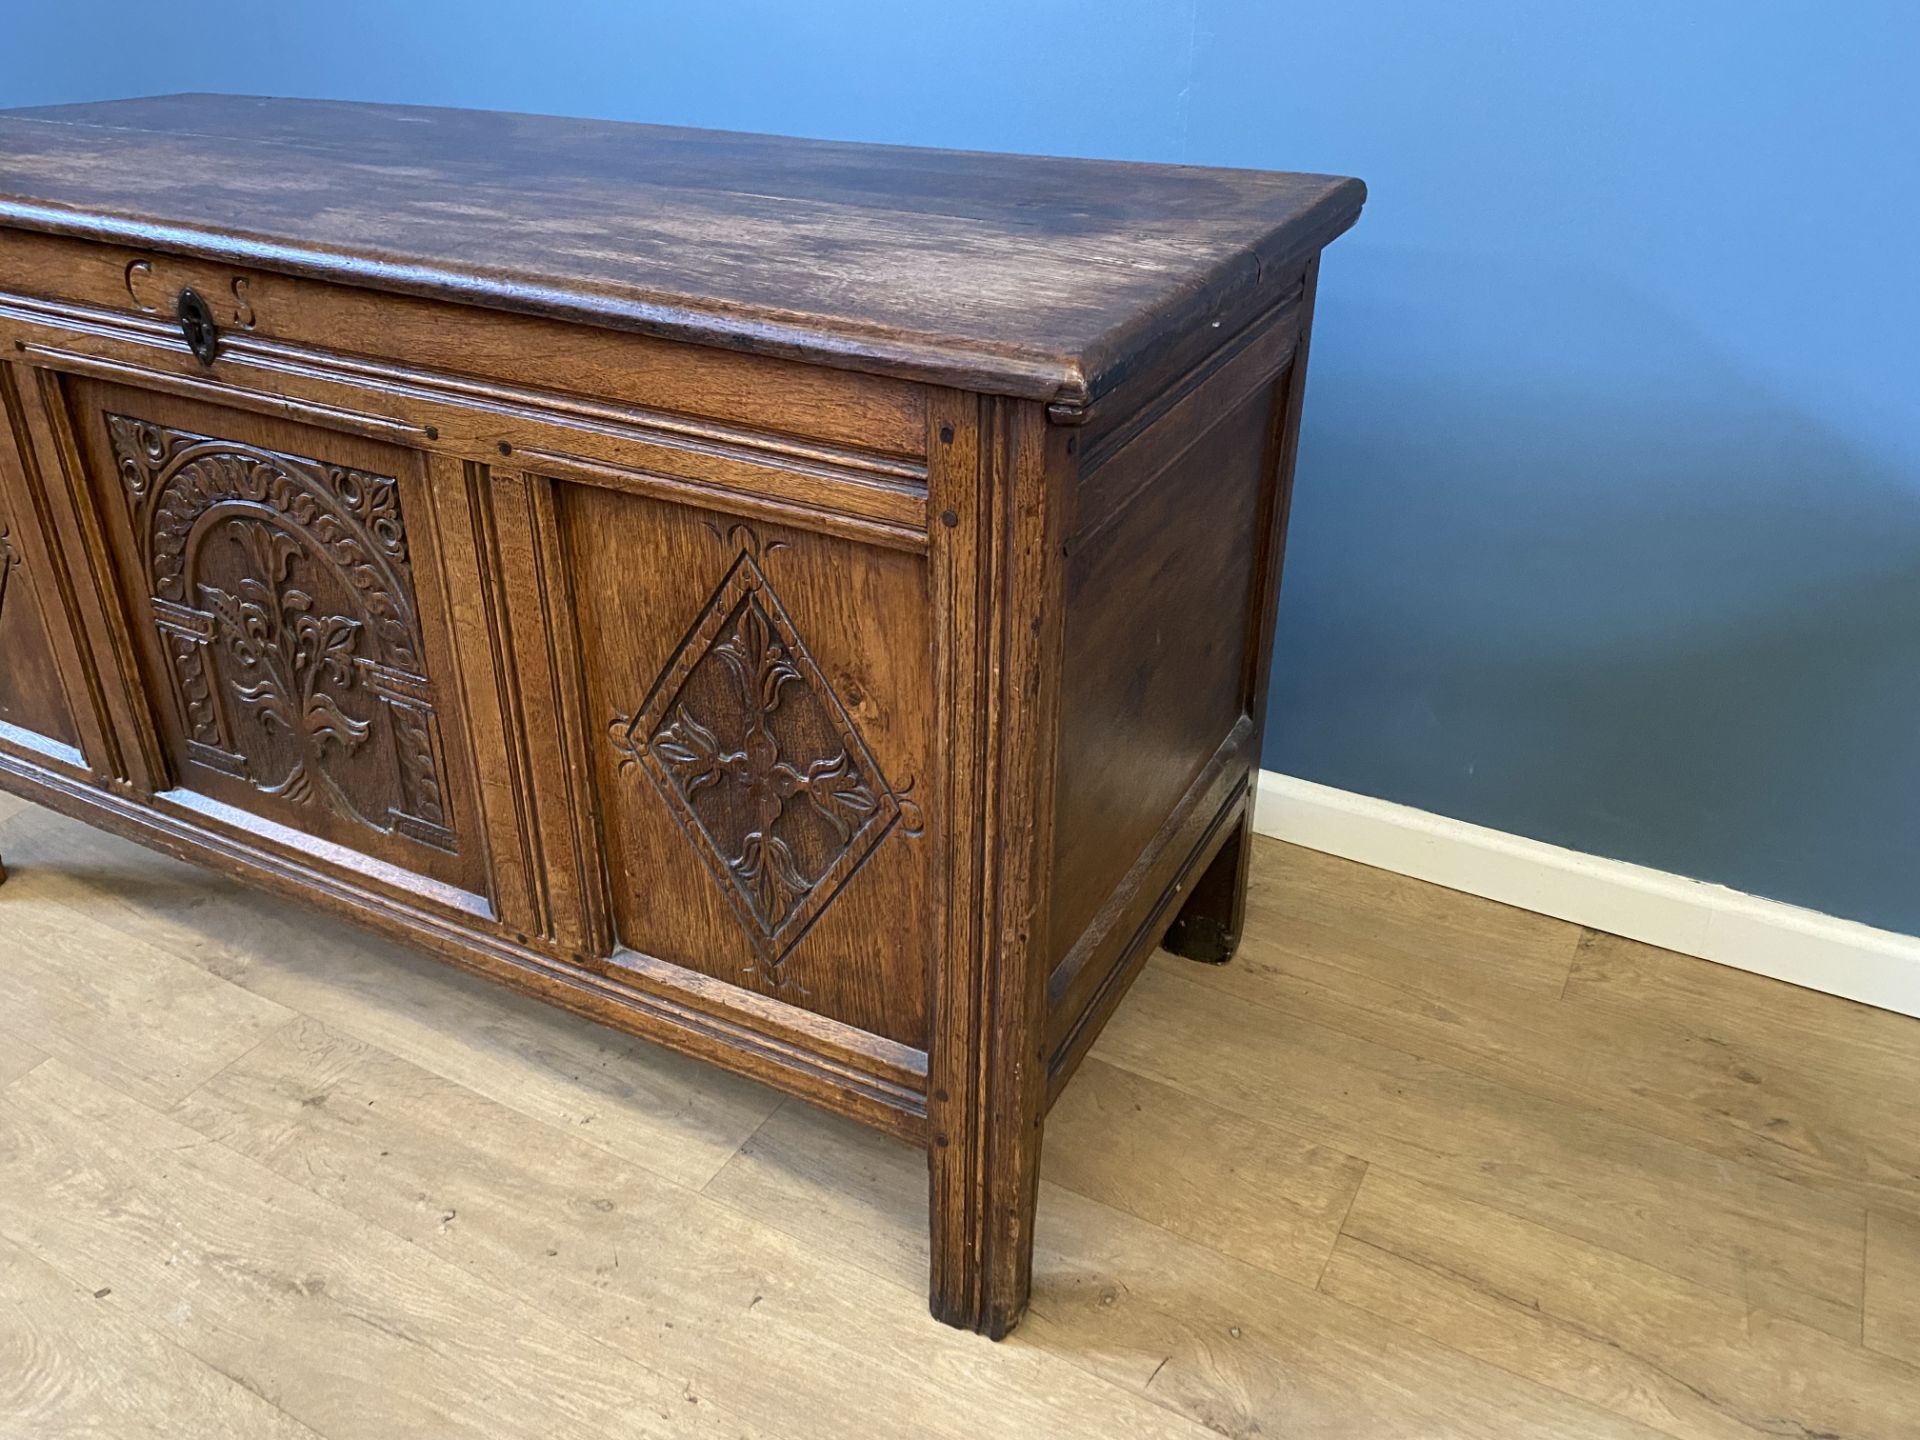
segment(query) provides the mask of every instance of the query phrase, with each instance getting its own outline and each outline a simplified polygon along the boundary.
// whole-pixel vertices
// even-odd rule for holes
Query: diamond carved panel
[[[761,569],[759,539],[745,526],[734,527],[739,555],[636,714],[615,716],[609,730],[623,770],[643,768],[725,893],[773,983],[784,983],[779,966],[802,936],[897,824],[909,835],[921,834],[922,820],[909,791],[893,791]]]

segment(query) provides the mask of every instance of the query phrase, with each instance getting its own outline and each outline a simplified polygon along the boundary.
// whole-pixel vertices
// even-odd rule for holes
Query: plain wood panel
[[[28,524],[37,525],[25,487],[9,388],[0,376],[0,721],[75,748],[79,742],[67,706],[35,585],[48,579],[29,568],[29,555],[41,551],[26,533]]]
[[[1098,531],[1073,538],[1067,569],[1049,952],[1056,965],[1093,918],[1244,713],[1250,592],[1271,405],[1264,390],[1228,414],[1190,417],[1187,423],[1209,427],[1119,508],[1107,511]]]
[[[790,437],[849,451],[913,457],[925,455],[926,395],[918,385],[551,321],[357,289],[253,269],[130,248],[8,230],[0,232],[0,268],[13,292],[113,314],[118,322],[150,320],[172,331],[172,306],[181,289],[193,288],[212,304],[231,353],[235,340],[249,357],[285,359],[373,357],[374,374],[411,383],[427,375],[484,390],[500,387],[540,391],[564,405],[571,394],[626,413],[627,418],[680,430],[732,432],[746,443],[781,451]]]
[[[37,1440],[177,1440],[318,1440],[317,1434],[238,1382],[212,1368],[108,1304],[110,1286],[94,1292],[64,1277],[14,1244],[0,1241],[0,1431]]]
[[[672,1178],[698,1184],[715,1172],[779,1101],[775,1092],[666,1050],[572,1017],[331,918],[310,915],[242,885],[35,808],[27,826],[0,830],[0,852],[39,873],[35,881],[58,893],[65,916],[82,910],[119,933],[112,945],[145,943],[188,960],[246,992],[319,1018],[536,1118],[574,1128],[592,1143]],[[10,912],[17,879],[0,888],[0,921]]]
[[[710,1402],[691,1406],[678,1385],[545,1316],[510,1294],[364,1222],[55,1060],[0,1093],[0,1233],[80,1283],[104,1291],[125,1316],[165,1329],[183,1348],[333,1440],[528,1436],[546,1440],[755,1434]]]
[[[1134,1004],[1119,1011],[1094,1054],[1255,1118],[1274,1120],[1304,1135],[1623,1252],[1841,1335],[1858,1334],[1863,1212],[1855,1203],[1728,1163],[1699,1149],[1639,1129],[1606,1113],[1530,1094],[1419,1055],[1300,1019],[1281,1005],[1250,1005],[1189,964],[1157,959],[1136,983]]]
[[[1363,1183],[1322,1288],[1399,1323],[1570,1394],[1633,1417],[1676,1437],[1844,1436],[1852,1440],[1909,1436],[1920,1397],[1920,1373],[1754,1304],[1374,1166]]]
[[[309,1020],[282,1031],[180,1105],[176,1117],[304,1187],[468,1272],[486,1275],[530,1303],[664,1373],[696,1396],[726,1395],[725,1405],[776,1435],[840,1440],[857,1410],[861,1434],[955,1437],[1052,1435],[1079,1425],[1100,1434],[1198,1437],[1194,1429],[1031,1348],[988,1367],[978,1339],[927,1322],[920,1284],[893,1285],[803,1246],[778,1229],[596,1149],[578,1132],[531,1119],[323,1025]]]

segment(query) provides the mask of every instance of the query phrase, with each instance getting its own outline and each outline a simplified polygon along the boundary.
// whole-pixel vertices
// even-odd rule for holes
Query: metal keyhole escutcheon
[[[188,347],[203,366],[211,366],[215,357],[218,340],[217,328],[211,311],[203,298],[190,286],[179,293],[176,312],[182,333]]]

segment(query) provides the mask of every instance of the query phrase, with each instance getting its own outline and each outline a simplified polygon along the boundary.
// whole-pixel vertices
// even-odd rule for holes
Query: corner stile
[[[945,1322],[999,1337],[1019,1320],[1029,1293],[1046,1071],[1044,1047],[1046,1000],[1045,916],[1049,882],[1062,606],[1060,549],[1071,431],[1049,426],[1045,406],[938,391],[930,415],[931,584],[935,614],[940,750],[945,757],[942,896],[935,940],[929,1091],[933,1313]]]

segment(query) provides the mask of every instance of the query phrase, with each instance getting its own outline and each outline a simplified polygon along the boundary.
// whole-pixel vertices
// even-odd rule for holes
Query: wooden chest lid
[[[1182,338],[1216,325],[1222,338],[1291,288],[1301,262],[1354,222],[1366,195],[1358,180],[1324,176],[875,146],[739,133],[463,110],[213,95],[182,95],[0,112],[0,226],[74,235],[387,290],[580,321],[1078,407],[1170,354]]]

